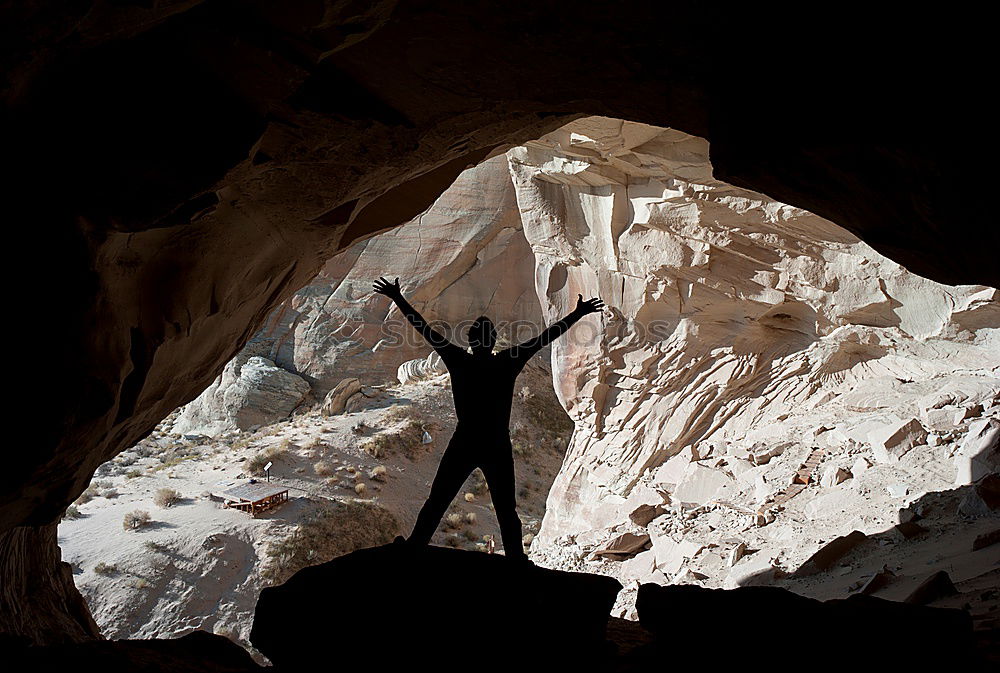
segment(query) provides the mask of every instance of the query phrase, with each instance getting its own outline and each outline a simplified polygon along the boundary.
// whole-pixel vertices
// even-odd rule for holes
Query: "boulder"
[[[961,445],[955,457],[956,476],[954,485],[959,486],[972,483],[989,474],[1000,471],[1000,421],[996,418],[984,418],[973,422],[969,427],[969,431]]]
[[[838,537],[824,545],[818,550],[795,572],[796,576],[806,576],[816,574],[827,570],[854,548],[867,539],[863,532],[856,530],[847,535]]]
[[[679,572],[686,561],[693,559],[704,549],[704,544],[691,540],[683,540],[679,542],[668,536],[658,536],[652,538],[652,542],[656,568],[666,576],[672,576]]]
[[[184,434],[200,434],[212,437],[235,430],[248,430],[256,426],[264,426],[286,418],[305,398],[311,387],[302,377],[283,369],[267,358],[243,355],[229,362],[220,376],[197,398],[183,407],[172,431]]]
[[[626,532],[616,537],[599,549],[592,552],[592,557],[604,557],[621,560],[634,555],[643,550],[650,544],[650,536],[647,534],[638,535]]]
[[[321,413],[326,416],[331,416],[340,414],[345,411],[347,404],[351,397],[361,392],[361,384],[359,378],[347,378],[340,381],[326,396],[321,407]]]
[[[852,472],[835,465],[831,465],[825,468],[820,480],[820,484],[825,487],[830,488],[834,487],[852,477]]]
[[[911,418],[890,423],[868,433],[868,440],[872,447],[874,455],[877,461],[882,463],[895,462],[915,446],[922,445],[926,443],[928,433],[918,419]]]
[[[398,366],[396,377],[400,384],[405,384],[423,381],[434,378],[447,373],[447,369],[437,352],[433,352],[427,356],[407,361]]]
[[[494,555],[435,547],[416,547],[403,543],[356,551],[324,564],[305,568],[281,585],[262,590],[249,640],[280,669],[290,671],[326,670],[333,656],[346,652],[373,659],[381,670],[410,670],[440,664],[442,638],[446,638],[449,659],[454,662],[483,661],[488,670],[520,670],[527,661],[533,666],[584,667],[606,654],[605,630],[620,584],[612,578],[598,575],[554,571]]]
[[[636,525],[645,527],[656,518],[666,513],[668,511],[661,505],[642,504],[629,514],[629,519]]]
[[[710,467],[700,463],[690,463],[673,493],[674,498],[679,502],[687,504],[703,505],[713,500],[723,488],[734,483],[734,479],[721,470]]]

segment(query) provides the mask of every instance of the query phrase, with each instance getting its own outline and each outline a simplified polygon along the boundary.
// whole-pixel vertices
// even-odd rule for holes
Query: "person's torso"
[[[502,431],[505,437],[508,432],[515,382],[520,369],[512,359],[494,355],[484,359],[463,352],[460,357],[447,364],[451,378],[456,414],[459,425],[466,430],[496,432]]]

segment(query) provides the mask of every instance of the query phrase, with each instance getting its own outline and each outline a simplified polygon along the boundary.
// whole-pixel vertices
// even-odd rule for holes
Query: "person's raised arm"
[[[594,298],[584,301],[582,295],[578,295],[578,301],[575,309],[569,314],[550,326],[537,336],[508,350],[517,358],[526,361],[541,349],[569,330],[575,323],[588,314],[600,312],[604,306],[603,301],[598,298]]]
[[[381,277],[373,285],[374,292],[389,297],[399,309],[410,323],[436,351],[441,352],[450,348],[458,349],[443,334],[433,329],[415,309],[402,296],[398,276],[393,283]]]

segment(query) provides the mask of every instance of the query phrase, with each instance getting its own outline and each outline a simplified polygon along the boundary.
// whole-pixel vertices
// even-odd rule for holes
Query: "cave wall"
[[[950,17],[844,12],[810,19],[750,10],[748,14],[640,3],[625,11],[566,3],[322,2],[191,2],[145,4],[29,2],[5,9],[2,99],[8,164],[17,168],[10,187],[13,221],[33,262],[18,282],[34,297],[59,297],[58,326],[33,331],[25,359],[60,375],[58,385],[35,375],[22,398],[46,403],[47,421],[27,448],[16,452],[0,498],[0,528],[50,525],[85,486],[95,467],[151,430],[158,420],[203,390],[278,304],[309,281],[333,253],[360,237],[407,221],[426,208],[463,169],[495,150],[541,136],[579,115],[602,114],[671,126],[713,141],[716,176],[834,220],[915,272],[941,281],[997,284],[996,232],[986,195],[969,188],[969,175],[989,185],[996,143],[987,96],[988,39],[963,24],[960,49],[928,50],[929,37],[957,31]],[[39,550],[38,563],[49,563],[50,550]]]

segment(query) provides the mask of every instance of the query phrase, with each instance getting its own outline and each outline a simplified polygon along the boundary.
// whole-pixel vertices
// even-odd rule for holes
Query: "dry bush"
[[[81,505],[90,501],[99,495],[99,491],[96,485],[92,484],[87,487],[87,488],[74,502],[75,505]]]
[[[471,492],[466,492],[464,495],[464,499],[466,503],[471,503],[475,502],[476,498],[475,494]]]
[[[331,475],[334,471],[333,465],[329,462],[324,460],[320,460],[313,465],[314,472],[319,476],[326,476]]]
[[[473,525],[477,522],[477,517],[474,512],[470,512],[465,515],[465,520],[469,525]]]
[[[126,474],[126,478],[131,479],[138,478],[144,476],[143,470],[137,469],[130,469]]]
[[[462,527],[464,521],[463,516],[459,513],[453,513],[448,514],[445,518],[445,523],[447,527],[455,529]]]
[[[367,486],[364,482],[360,482],[355,485],[354,490],[358,496],[364,496],[367,491]]]
[[[116,565],[103,562],[100,562],[94,566],[93,570],[96,574],[106,576],[117,574],[118,570]]]
[[[62,518],[65,520],[70,520],[80,518],[81,514],[78,508],[74,505],[70,505],[66,510]]]
[[[119,493],[117,490],[118,489],[111,488],[104,490],[101,494],[101,496],[107,499],[113,499],[118,497]]]
[[[391,431],[382,432],[368,439],[361,444],[362,449],[374,458],[381,459],[393,453],[401,453],[411,460],[416,460],[426,453],[427,449],[422,443],[423,435],[425,431],[424,424],[415,420],[408,420],[401,428]]]
[[[246,466],[248,472],[256,476],[261,476],[265,475],[264,466],[269,462],[283,459],[292,445],[290,440],[286,438],[279,444],[268,447],[248,460]]]
[[[489,492],[488,485],[482,472],[478,467],[472,473],[470,477],[470,482],[471,492],[476,496],[484,496]]]
[[[326,485],[331,487],[336,485],[339,481],[338,477],[334,475],[329,477],[325,480]]]
[[[181,494],[174,489],[168,488],[160,488],[155,493],[153,498],[154,504],[162,508],[168,508],[179,502],[182,498]]]
[[[399,526],[395,517],[386,509],[376,504],[364,502],[339,502],[327,507],[317,514],[300,524],[288,538],[271,545],[268,551],[269,564],[261,573],[264,580],[273,585],[282,583],[302,568],[328,561],[361,548],[372,547],[390,543],[398,533]]]
[[[378,465],[372,469],[369,473],[369,478],[376,481],[383,482],[387,481],[387,468],[383,465]]]
[[[131,530],[135,530],[144,526],[152,519],[147,511],[136,510],[126,514],[123,519],[123,527],[126,531]]]

